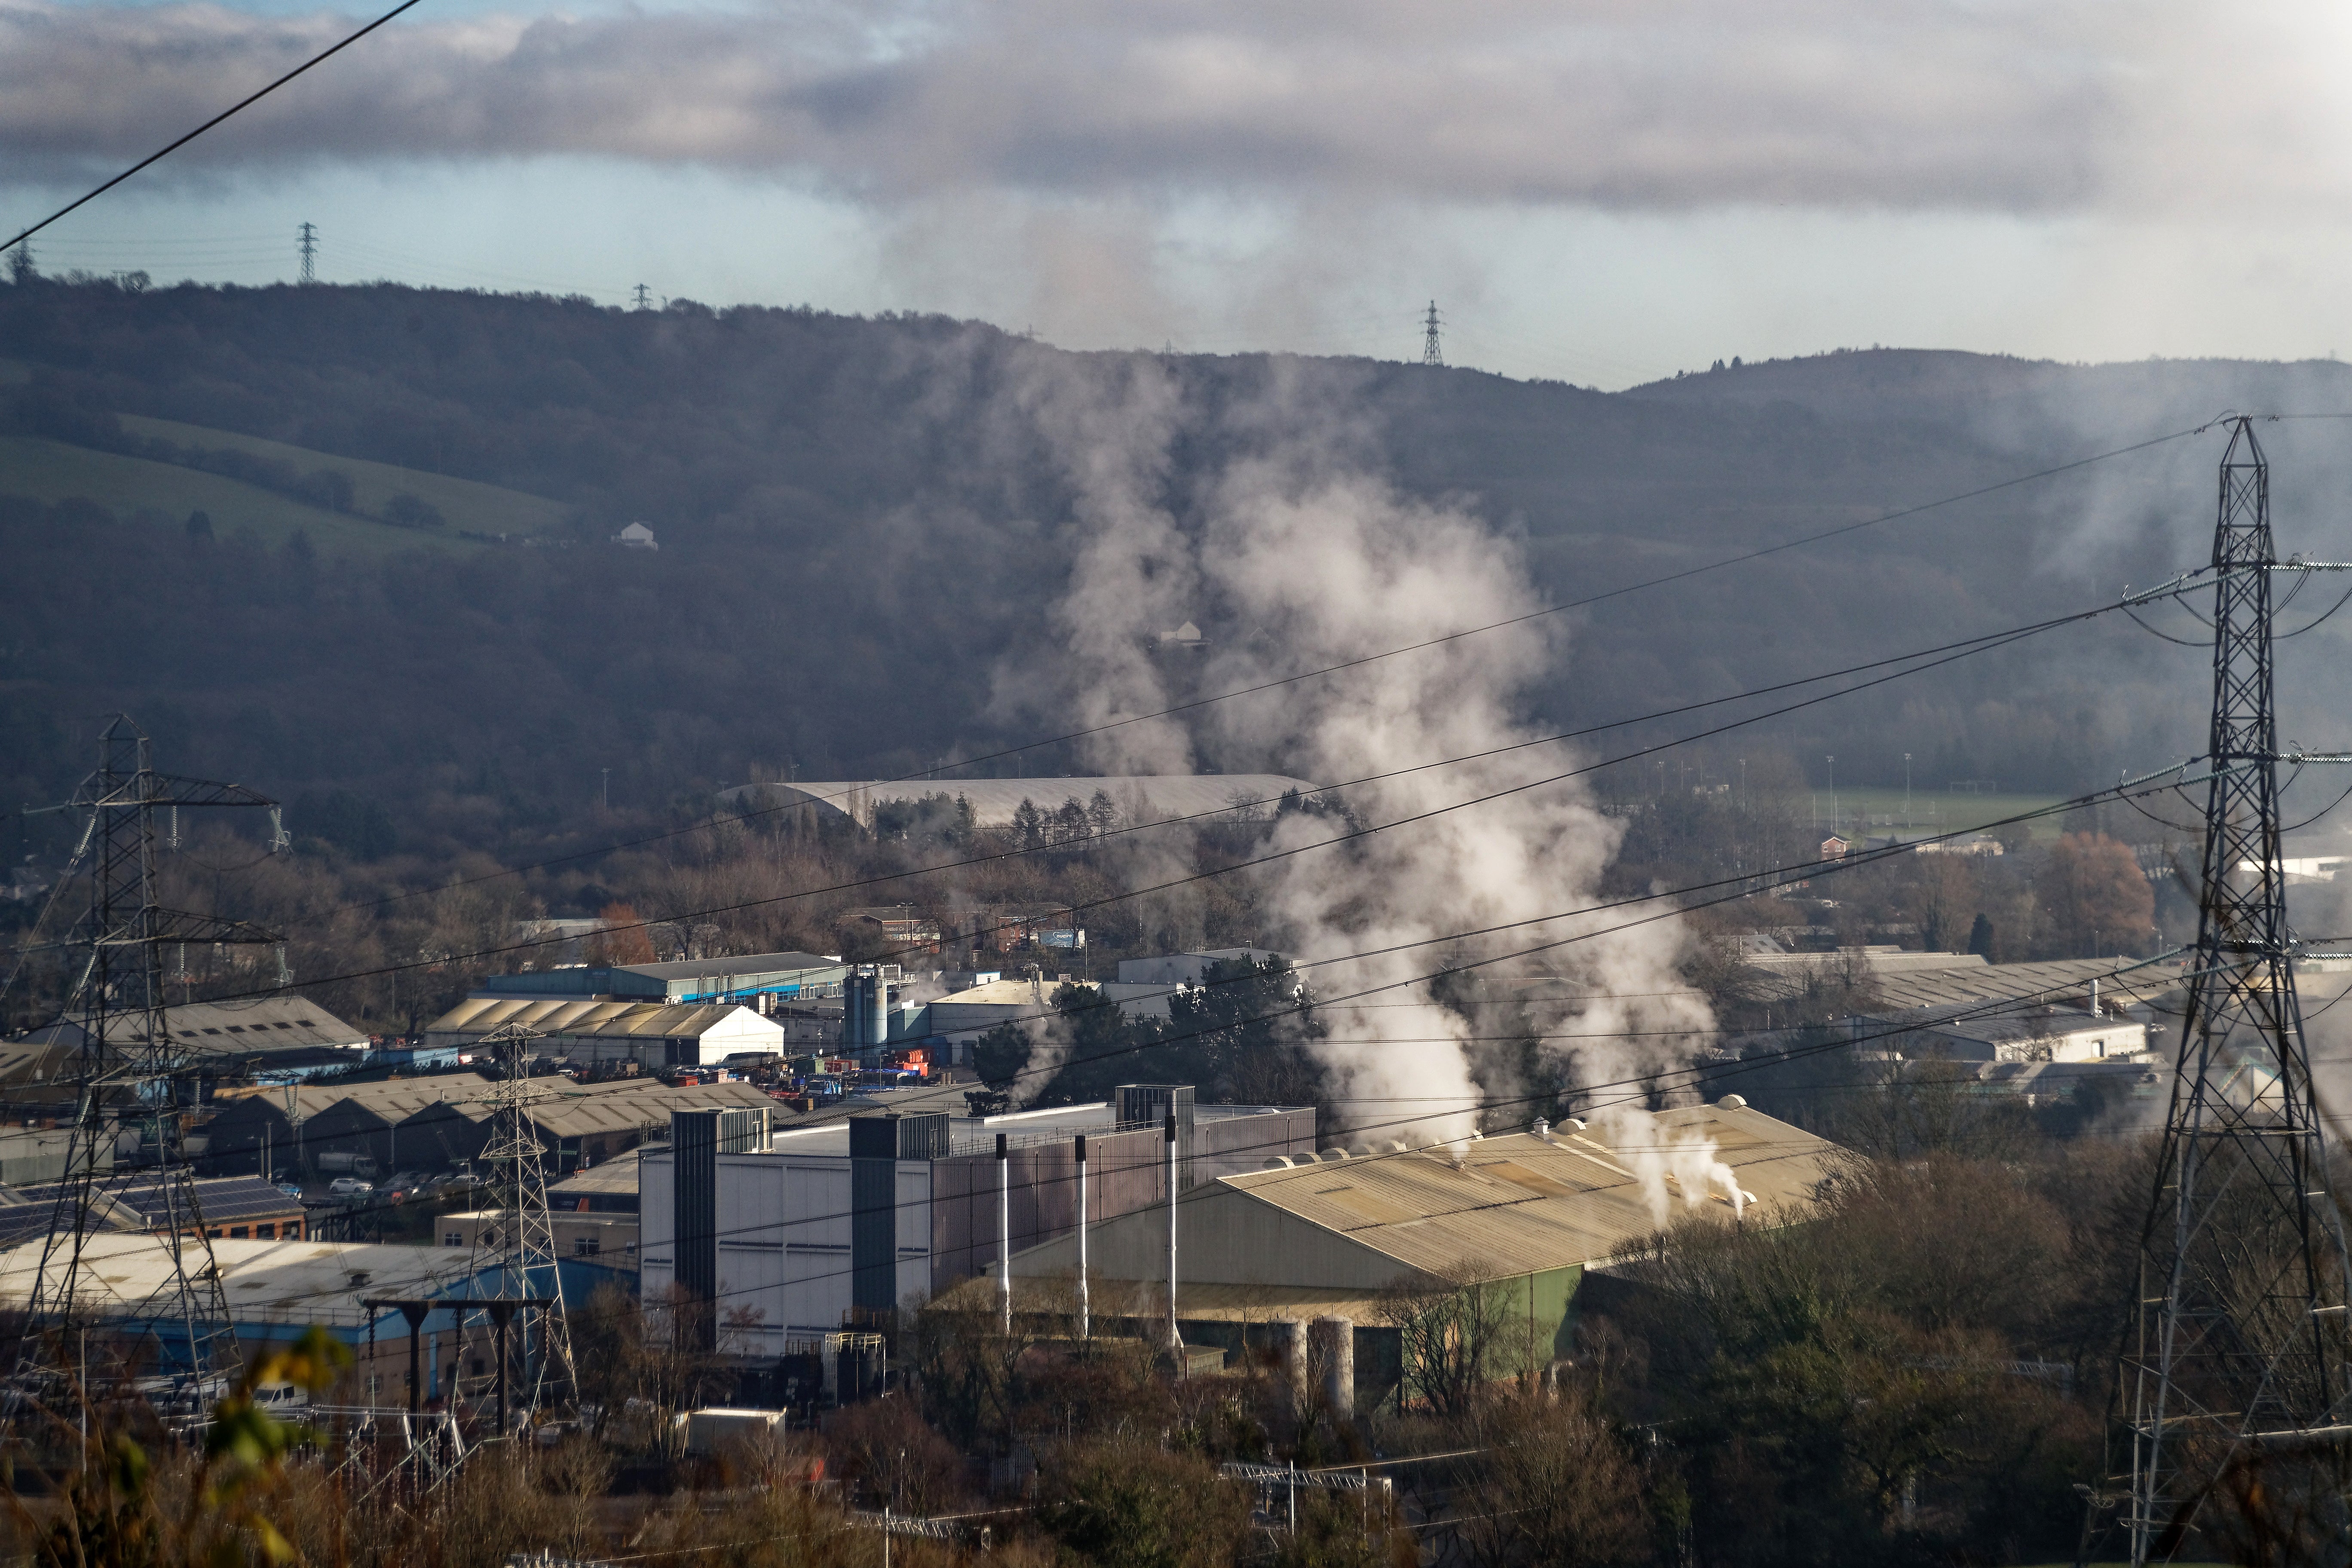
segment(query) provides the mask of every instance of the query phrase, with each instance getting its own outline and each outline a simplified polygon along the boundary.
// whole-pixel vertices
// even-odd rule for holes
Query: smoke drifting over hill
[[[1280,820],[1271,847],[1281,858],[1264,871],[1269,943],[1298,955],[1370,954],[1315,974],[1317,990],[1370,1003],[1326,1005],[1330,1037],[1317,1045],[1354,1118],[1415,1138],[1466,1136],[1482,1097],[1471,1069],[1477,1023],[1443,1005],[1423,976],[1447,958],[1446,933],[1531,922],[1593,902],[1620,832],[1580,783],[1518,788],[1570,764],[1564,747],[1511,750],[1537,738],[1527,706],[1545,678],[1575,662],[1571,640],[1557,618],[1526,618],[1544,605],[1519,548],[1465,510],[1415,501],[1355,464],[1348,434],[1318,430],[1318,388],[1282,379],[1258,401],[1218,416],[1210,444],[1236,453],[1194,479],[1189,527],[1160,502],[1180,432],[1200,437],[1177,379],[1152,361],[1035,364],[1023,392],[1031,405],[1087,412],[1055,432],[1054,457],[1076,481],[1071,581],[1054,612],[1069,657],[1003,674],[1038,716],[1078,713],[1090,727],[1164,712],[1196,691],[1241,691],[1307,668],[1336,668],[1307,682],[1088,736],[1087,760],[1108,773],[1193,771],[1203,757],[1284,756],[1318,780],[1366,779],[1409,761],[1495,753],[1462,766],[1396,775],[1347,793],[1353,821],[1374,827],[1490,795],[1484,804],[1320,849],[1345,824],[1304,812]],[[1675,976],[1680,929],[1663,922],[1596,937],[1558,952],[1564,985],[1591,992],[1580,1027],[1652,1042],[1664,1060],[1712,1024]],[[1547,919],[1477,945],[1479,955],[1559,942],[1607,922]],[[1244,632],[1195,650],[1152,635],[1202,616]],[[1376,656],[1482,624],[1518,623],[1395,658]]]
[[[5,409],[17,439],[82,453],[117,414],[146,414],[291,443],[319,456],[402,464],[551,498],[571,517],[553,546],[404,555],[398,531],[375,561],[283,548],[224,510],[207,552],[171,516],[60,522],[20,510],[5,525],[20,575],[0,719],[10,737],[4,784],[24,800],[53,796],[87,766],[79,716],[122,707],[142,715],[188,772],[266,780],[281,795],[348,787],[383,803],[413,843],[500,844],[585,827],[609,767],[614,805],[643,811],[753,777],[884,777],[1362,652],[1478,623],[1496,605],[1577,601],[1923,502],[1984,492],[1823,542],[1595,602],[1546,627],[1415,654],[1368,674],[1116,731],[1108,750],[1031,752],[1005,764],[1019,773],[1185,765],[1328,778],[1444,752],[1463,731],[1606,721],[2084,607],[2201,558],[2212,510],[2211,443],[2190,437],[2003,489],[1984,487],[2194,426],[2231,405],[2306,415],[2352,409],[2345,366],[2173,363],[2080,368],[1954,354],[1843,353],[1679,379],[1619,395],[1370,361],[1068,353],[969,323],[755,310],[620,313],[571,301],[373,289],[121,290],[45,283],[0,290],[0,334],[19,367]],[[2201,656],[2104,621],[1821,708],[1691,756],[1697,777],[1731,775],[1738,755],[1775,752],[1848,784],[1966,778],[2066,792],[2194,752],[2204,729]],[[2282,549],[2343,552],[2344,421],[2268,424]],[[2297,739],[2333,744],[2317,681],[2339,648],[2343,621],[2284,646],[2284,713]],[[1175,661],[1155,638],[1189,618],[1209,651]],[[635,518],[656,529],[656,555],[608,544]],[[1652,790],[1680,776],[1654,772],[1601,787]]]

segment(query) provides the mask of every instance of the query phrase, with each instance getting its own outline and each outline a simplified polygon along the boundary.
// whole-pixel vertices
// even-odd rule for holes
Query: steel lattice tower
[[[511,1024],[485,1036],[478,1044],[493,1049],[502,1076],[483,1099],[491,1110],[491,1126],[482,1157],[495,1173],[502,1211],[495,1233],[482,1236],[483,1249],[495,1255],[479,1262],[474,1277],[478,1283],[486,1268],[492,1272],[494,1296],[534,1298],[556,1303],[539,1313],[539,1337],[534,1356],[526,1328],[526,1355],[530,1357],[530,1407],[542,1404],[551,1379],[565,1391],[576,1389],[577,1380],[562,1300],[562,1285],[543,1173],[543,1151],[530,1108],[551,1097],[548,1090],[535,1090],[529,1085],[529,1043],[538,1032]]]
[[[1431,300],[1424,319],[1424,342],[1422,363],[1428,366],[1443,367],[1440,331],[1441,320],[1435,302]]]
[[[2352,1287],[2326,1138],[2316,1111],[2293,967],[2281,857],[2271,589],[2278,563],[2270,527],[2267,466],[2248,419],[2237,418],[2222,464],[2211,572],[2216,581],[2214,679],[2199,941],[2189,968],[2178,1069],[2142,1251],[2137,1335],[2120,1367],[2134,1451],[2128,1524],[2134,1564],[2170,1560],[2191,1530],[2242,1562],[2344,1562],[2348,1325]]]
[[[62,808],[89,812],[89,822],[73,860],[89,868],[89,902],[66,945],[88,951],[66,1013],[81,1032],[70,1077],[76,1095],[64,1177],[32,1286],[25,1333],[14,1361],[20,1378],[37,1364],[50,1339],[77,1319],[110,1111],[144,1123],[144,1142],[153,1149],[171,1261],[171,1281],[149,1304],[155,1322],[177,1324],[187,1353],[186,1385],[200,1396],[207,1377],[236,1363],[236,1349],[221,1281],[197,1201],[182,1137],[179,1114],[190,1100],[195,1052],[169,1033],[163,949],[184,943],[277,943],[281,938],[249,923],[164,909],[156,890],[156,810],[190,806],[250,806],[272,811],[272,848],[286,843],[275,802],[240,785],[173,777],[154,771],[151,739],[125,716],[117,716],[101,734],[100,765]]]

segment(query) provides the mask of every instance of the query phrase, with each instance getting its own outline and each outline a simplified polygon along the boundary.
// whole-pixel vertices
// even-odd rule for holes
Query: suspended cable
[[[2124,613],[2145,631],[2162,639],[2179,646],[2192,647],[2210,647],[2208,643],[2180,638],[2158,629],[2145,621],[2132,609],[2126,608]]]
[[[1340,834],[1158,883],[1065,906],[1073,915],[1194,884],[1318,850],[1332,847],[1633,761],[1857,692],[2105,612],[2105,606],[1976,642],[1934,660],[1685,736],[1370,826],[1353,827]],[[324,977],[309,984],[317,985],[532,951],[564,939],[544,938]],[[656,924],[688,921],[796,900],[829,889],[806,889],[611,926],[607,931],[643,930]],[[1381,776],[1423,770],[1444,763],[1425,763]],[[1510,751],[1542,742],[1530,741],[1495,750]],[[867,879],[855,886],[915,874],[902,873],[887,879]]]
[[[2106,450],[1961,492],[1575,599],[1554,604],[1516,616],[1178,704],[906,773],[882,783],[904,784],[934,778],[943,784],[954,783],[949,773],[1272,690],[1591,605],[1948,507],[2205,433],[2210,423]],[[717,822],[703,822],[446,884],[453,888],[501,879],[712,829]],[[810,797],[729,819],[744,820],[841,797]],[[442,889],[422,889],[376,900],[375,905],[425,896]]]
[[[2319,616],[2303,627],[2285,633],[2274,633],[2273,638],[2273,643],[2301,636],[2323,625],[2343,608],[2347,602],[2352,602],[2352,588],[2347,588],[2345,594]],[[2308,581],[2307,575],[2304,580]]]
[[[0,250],[12,248],[100,195],[120,184],[398,16],[420,0],[402,0],[401,4],[180,137],[0,244]]]
[[[1910,675],[2074,623],[2092,619],[2116,606],[2108,605],[1929,649],[1874,661],[1821,676],[1810,677],[1752,691],[1685,705],[1640,716],[1511,743],[1475,752],[1368,775],[1318,790],[1318,796],[1394,778],[1579,738],[1754,698],[1894,665],[1912,665],[1879,679],[1748,717],[1692,735],[1661,743],[1450,806],[1369,828],[1360,828],[1336,838],[1283,852],[1286,856],[1367,835],[1449,811],[1590,773],[1708,738]],[[1067,844],[1044,844],[1013,847],[964,859],[830,884],[723,908],[642,921],[609,930],[637,930],[655,924],[705,918],[713,914],[740,912],[746,909],[827,895],[1026,856],[1067,850]],[[1227,806],[1186,816],[1130,825],[1095,837],[1114,837],[1227,816],[1232,808]],[[1118,895],[1076,908],[1093,908],[1261,864],[1276,856],[1244,861],[1192,878]],[[441,889],[422,889],[383,900],[344,905],[343,909],[370,909]],[[498,952],[529,951],[563,939],[551,938],[515,944],[494,951]],[[486,877],[449,885],[457,887],[491,879]],[[488,952],[471,956],[490,956]]]

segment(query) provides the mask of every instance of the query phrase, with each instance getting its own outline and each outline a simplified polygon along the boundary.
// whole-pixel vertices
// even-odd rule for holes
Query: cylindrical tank
[[[867,966],[854,970],[845,978],[843,989],[844,1005],[842,1047],[847,1052],[856,1052],[878,1048],[887,1043],[889,994],[887,984],[877,967]]]
[[[1337,1315],[1315,1318],[1311,1326],[1311,1346],[1323,1373],[1325,1404],[1335,1417],[1352,1417],[1355,1382],[1352,1320]]]
[[[844,1336],[836,1353],[835,1399],[840,1405],[858,1404],[880,1395],[885,1379],[884,1351],[878,1336]]]
[[[1307,1325],[1302,1319],[1277,1319],[1272,1322],[1284,1375],[1295,1400],[1303,1406],[1310,1395],[1310,1383]]]

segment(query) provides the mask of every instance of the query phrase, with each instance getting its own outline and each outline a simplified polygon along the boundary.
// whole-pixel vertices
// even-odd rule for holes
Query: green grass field
[[[544,534],[561,528],[570,510],[561,502],[479,482],[377,462],[335,456],[282,443],[173,421],[127,415],[119,416],[126,430],[193,448],[232,448],[290,464],[301,472],[322,468],[341,470],[352,477],[357,510],[378,514],[392,496],[404,490],[433,505],[444,515],[451,531],[462,529],[488,533]]]
[[[142,509],[154,509],[178,526],[192,510],[203,510],[210,516],[216,537],[247,526],[273,545],[300,528],[321,551],[379,555],[417,549],[471,552],[484,547],[432,531],[400,528],[315,507],[240,481],[177,466],[79,447],[37,437],[0,437],[0,491],[51,502],[79,496],[126,517]]]
[[[2046,795],[2007,794],[1989,795],[1954,794],[1915,787],[1910,797],[1908,832],[1931,833],[1972,829],[2054,804],[2064,797]],[[1880,834],[1906,830],[1905,792],[1899,788],[1840,788],[1835,796],[1837,826],[1849,834]],[[1825,833],[1831,827],[1832,805],[1831,791],[1816,789],[1812,794],[1816,811]],[[2028,825],[2036,838],[2055,839],[2061,829],[2061,817],[2050,816]]]

